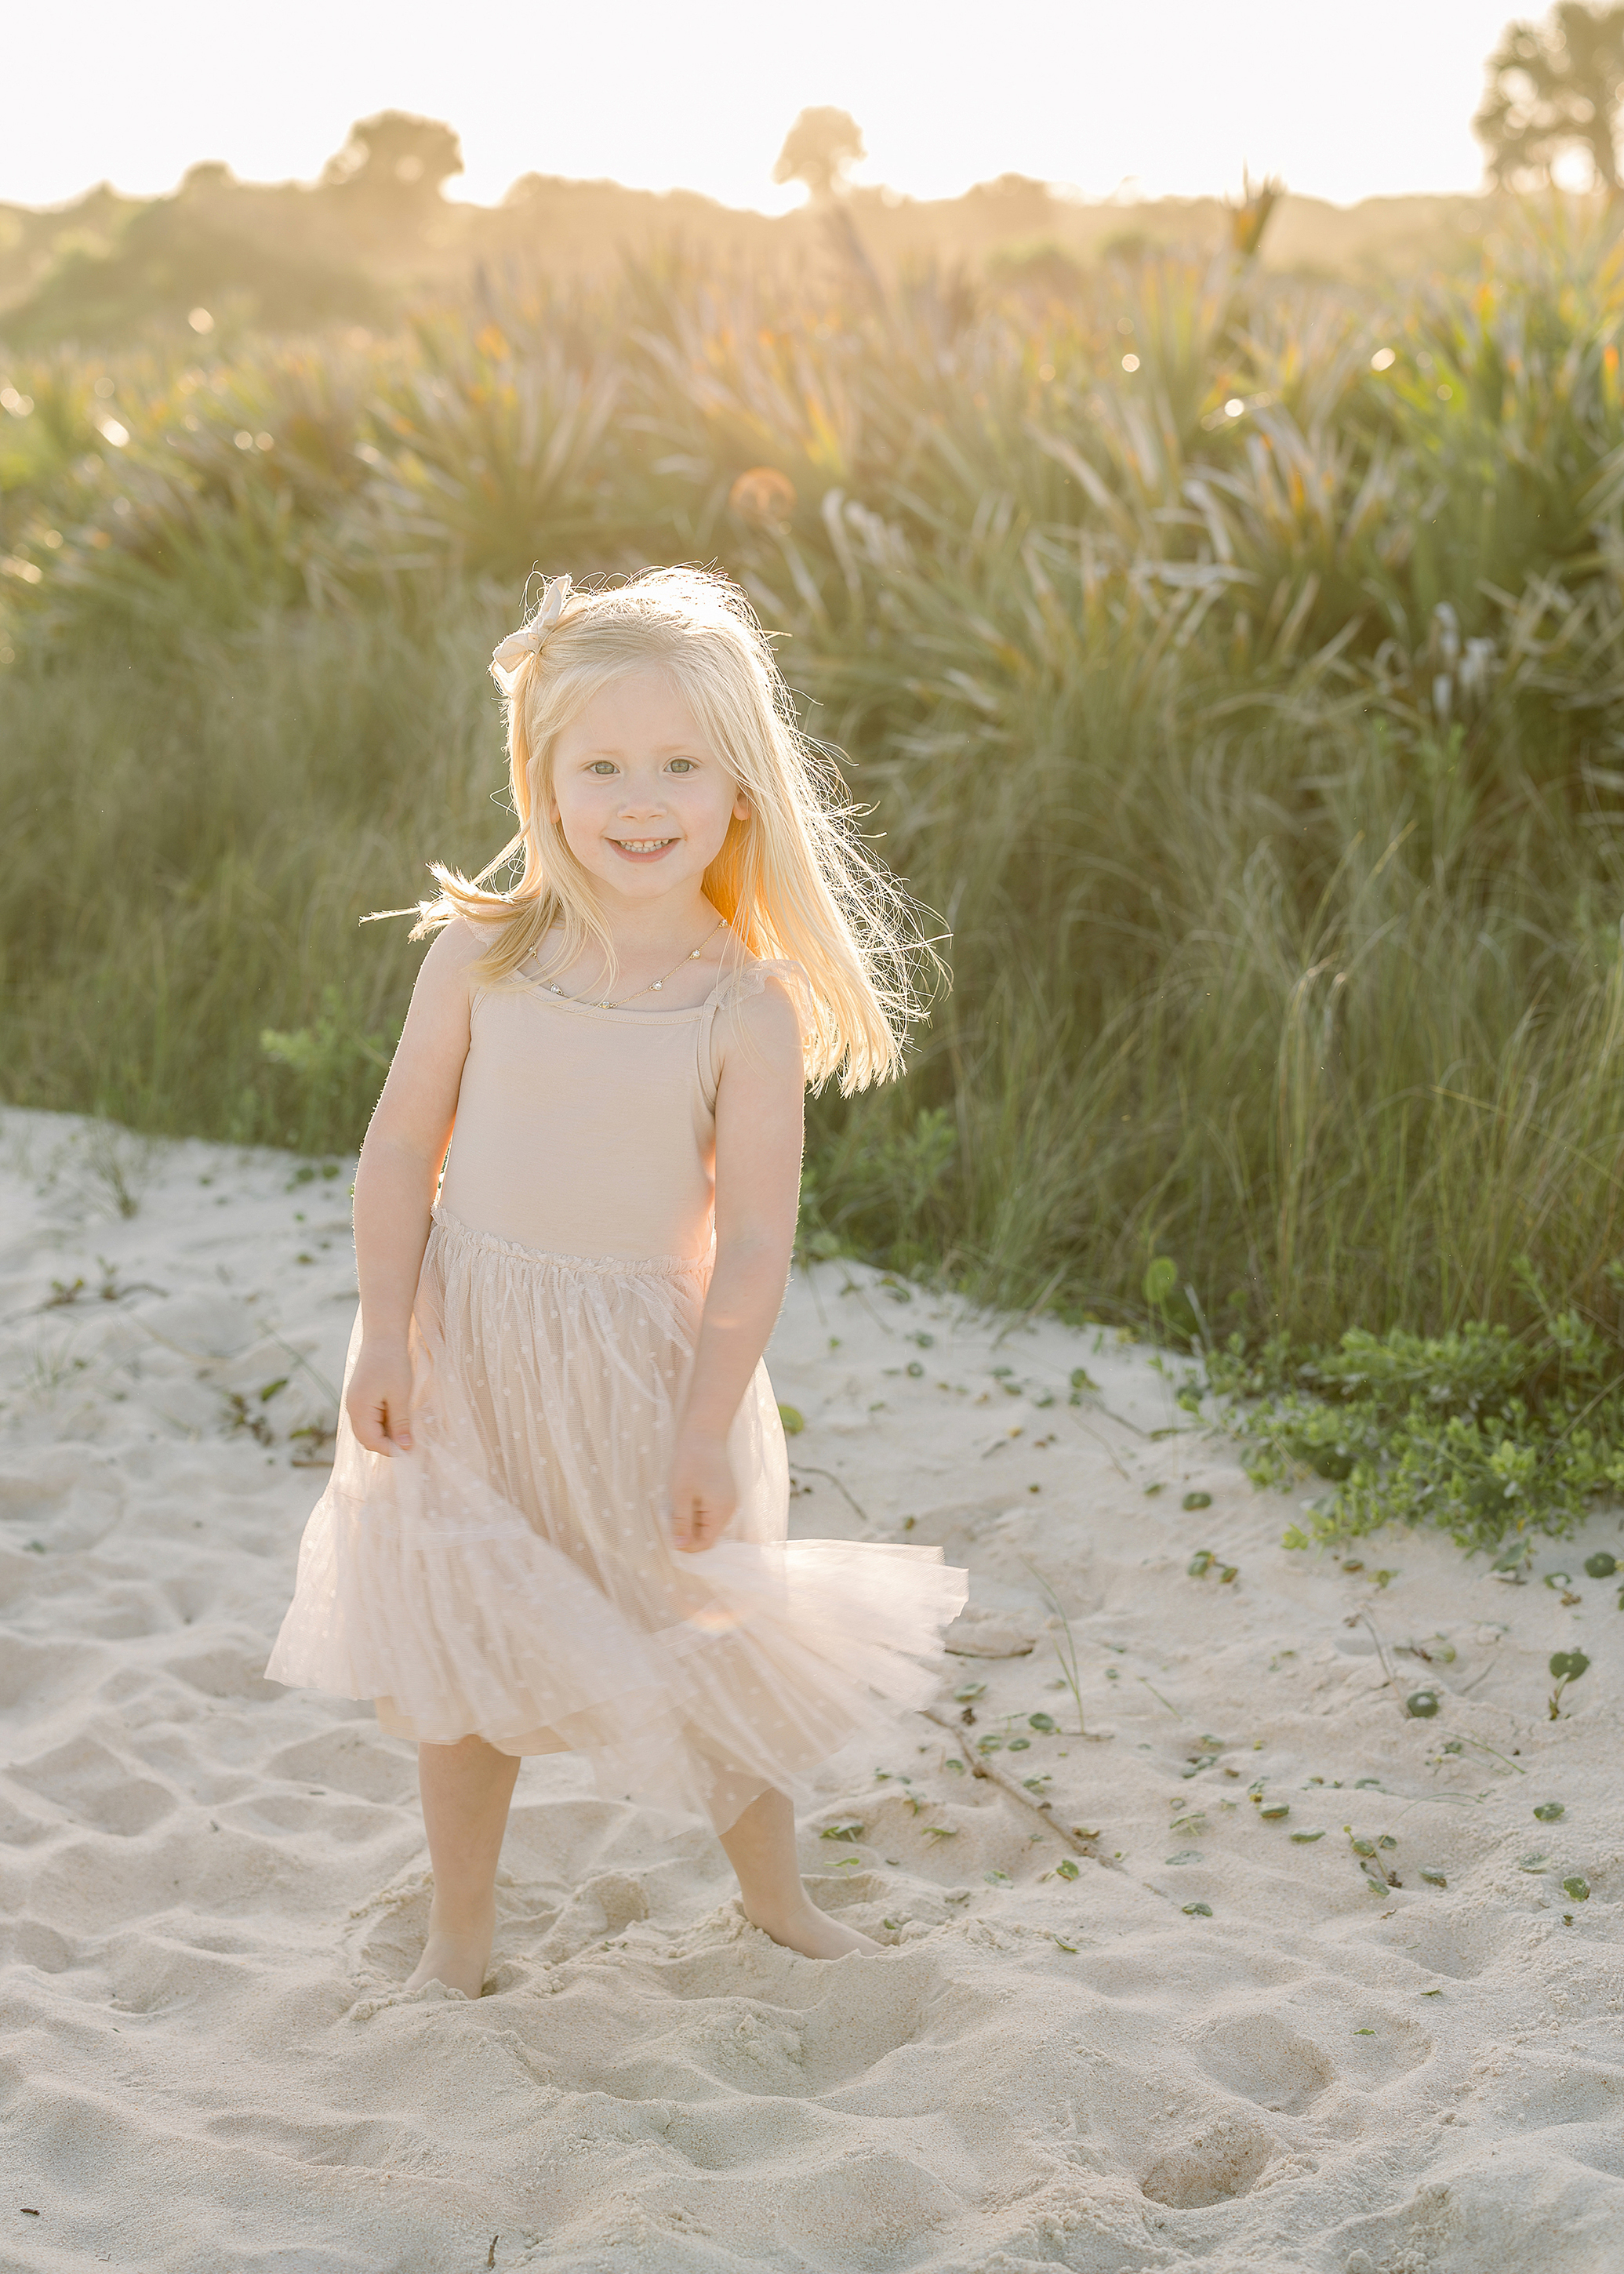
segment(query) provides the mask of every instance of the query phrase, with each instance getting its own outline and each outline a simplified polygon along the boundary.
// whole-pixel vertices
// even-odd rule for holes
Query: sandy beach
[[[808,1885],[888,1947],[825,1966],[783,1952],[744,1923],[709,1833],[598,1795],[570,1758],[525,1764],[506,1844],[492,1986],[481,2001],[398,1992],[419,1948],[429,1900],[411,1749],[380,1734],[368,1705],[286,1691],[260,1678],[322,1468],[356,1292],[346,1196],[352,1170],[194,1142],[151,1144],[71,1118],[9,1111],[1,1119],[0,1908],[7,2172],[0,2267],[201,2274],[460,2274],[489,2265],[597,2274],[1036,2273],[1602,2274],[1620,2263],[1624,2141],[1620,1583],[1584,1575],[1586,1555],[1624,1547],[1616,1511],[1506,1581],[1437,1538],[1387,1533],[1338,1560],[1281,1546],[1297,1500],[1254,1489],[1172,1362],[1108,1330],[989,1315],[838,1260],[796,1275],[769,1358],[778,1398],[805,1422],[791,1439],[798,1534],[938,1543],[974,1577],[936,1707],[828,1766],[801,1821]],[[1578,1647],[1592,1662],[1549,1718],[1549,1654]],[[1440,1710],[1409,1717],[1402,1700],[1425,1686]]]

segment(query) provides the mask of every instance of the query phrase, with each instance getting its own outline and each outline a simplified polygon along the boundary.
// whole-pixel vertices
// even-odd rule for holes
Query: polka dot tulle
[[[469,1227],[441,1207],[425,1254],[414,1322],[414,1450],[387,1457],[365,1452],[342,1416],[333,1478],[304,1530],[295,1596],[266,1671],[279,1682],[374,1700],[381,1725],[405,1738],[446,1743],[472,1734],[514,1755],[575,1750],[589,1757],[604,1790],[704,1815],[722,1829],[769,1786],[793,1792],[820,1760],[901,1706],[925,1702],[938,1679],[929,1658],[965,1598],[965,1575],[944,1567],[937,1549],[786,1539],[789,1479],[782,1432],[765,1369],[759,1367],[728,1440],[741,1503],[726,1538],[703,1555],[684,1555],[670,1547],[665,1487],[708,1276],[705,1264],[677,1258],[581,1258],[537,1250]]]

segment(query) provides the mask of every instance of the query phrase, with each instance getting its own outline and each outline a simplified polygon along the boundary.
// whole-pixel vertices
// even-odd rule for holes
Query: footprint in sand
[[[64,1811],[79,1822],[98,1831],[123,1837],[136,1837],[170,1813],[177,1804],[174,1796],[162,1786],[142,1776],[97,1740],[82,1736],[10,1771],[13,1780]]]
[[[1141,2181],[1142,2193],[1150,2200],[1177,2209],[1200,2208],[1244,2194],[1254,2185],[1274,2151],[1274,2142],[1261,2127],[1239,2112],[1219,2115],[1187,2142],[1168,2150],[1152,2165]]]
[[[1310,2106],[1335,2080],[1336,2067],[1328,2054],[1273,2013],[1262,2011],[1216,2021],[1202,2033],[1194,2048],[1196,2058],[1214,2082],[1271,2112],[1297,2114]]]
[[[9,1635],[0,1658],[0,1709],[9,1712],[45,1706],[69,1694],[83,1695],[90,1686],[93,1672],[102,1658],[96,1650],[60,1643],[36,1643]]]
[[[198,1690],[215,1698],[266,1702],[280,1699],[287,1694],[282,1685],[263,1680],[259,1668],[263,1662],[262,1652],[251,1655],[226,1646],[199,1656],[165,1660],[166,1670]]]
[[[533,1954],[544,1963],[557,1963],[650,1916],[647,1893],[636,1879],[615,1871],[596,1876],[577,1887]]]
[[[417,1797],[415,1768],[410,1753],[389,1740],[380,1737],[370,1720],[365,1723],[329,1731],[284,1747],[268,1757],[264,1765],[267,1774],[305,1786],[319,1785],[352,1798],[390,1806],[412,1806]]]

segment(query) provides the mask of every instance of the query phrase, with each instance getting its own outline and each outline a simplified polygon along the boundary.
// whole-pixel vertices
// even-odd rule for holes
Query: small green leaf
[[[1559,1680],[1575,1681],[1587,1671],[1590,1662],[1587,1655],[1579,1650],[1553,1653],[1548,1662],[1551,1674]]]
[[[1289,1836],[1294,1844],[1311,1844],[1317,1841],[1325,1836],[1323,1830],[1294,1832]]]
[[[1195,1901],[1182,1907],[1184,1915],[1212,1918],[1213,1912],[1210,1905],[1203,1901]]]
[[[1422,1866],[1418,1875],[1425,1883],[1441,1888],[1447,1886],[1447,1875],[1438,1867]],[[1440,1994],[1433,1992],[1425,1994]]]
[[[1598,1578],[1613,1576],[1618,1569],[1616,1558],[1608,1551],[1598,1551],[1585,1559],[1583,1568],[1588,1576]]]
[[[1074,1859],[1066,1856],[1056,1867],[1056,1875],[1066,1880],[1074,1881],[1079,1877],[1079,1867]]]
[[[1362,1857],[1373,1858],[1376,1853],[1376,1849],[1374,1842],[1362,1836],[1350,1835],[1350,1844],[1353,1852]]]
[[[1588,1881],[1581,1876],[1575,1875],[1565,1879],[1560,1883],[1564,1892],[1574,1901],[1582,1901],[1589,1899],[1590,1890]]]
[[[1440,1712],[1440,1699],[1437,1691],[1428,1689],[1420,1689],[1409,1694],[1405,1702],[1407,1714],[1412,1718],[1433,1718]]]
[[[1147,1301],[1156,1306],[1163,1305],[1177,1285],[1177,1266],[1172,1259],[1164,1255],[1154,1258],[1144,1276],[1143,1290]]]
[[[1274,1803],[1261,1807],[1259,1812],[1261,1820],[1273,1822],[1284,1820],[1289,1815],[1289,1805],[1283,1803]]]
[[[1010,1874],[995,1866],[984,1872],[984,1879],[988,1884],[1007,1886],[1012,1884]]]
[[[1008,1739],[1006,1749],[1011,1751],[1031,1749],[1031,1739],[1017,1736]]]
[[[1571,1583],[1569,1574],[1565,1571],[1553,1571],[1544,1575],[1544,1583],[1548,1589],[1556,1590],[1568,1586]]]
[[[1355,2030],[1352,2034],[1367,2035],[1372,2035],[1376,2034],[1375,2030],[1369,2027],[1364,2027]]]
[[[962,1683],[955,1688],[952,1694],[956,1703],[971,1703],[984,1694],[987,1686],[984,1681],[972,1680]]]
[[[822,1829],[820,1835],[824,1840],[854,1841],[861,1837],[864,1829],[863,1822],[854,1819],[844,1819]]]
[[[1028,1717],[1029,1726],[1041,1733],[1047,1734],[1054,1732],[1058,1728],[1054,1717],[1044,1712],[1037,1712]]]
[[[931,1826],[923,1828],[924,1835],[936,1839],[948,1839],[957,1836],[958,1828],[954,1826]]]
[[[806,1427],[804,1417],[801,1412],[791,1404],[780,1404],[778,1409],[781,1424],[786,1434],[791,1436],[800,1434]]]
[[[1526,1872],[1539,1873],[1549,1868],[1550,1859],[1548,1853],[1532,1852],[1522,1856],[1520,1860],[1518,1868]]]
[[[1550,1801],[1536,1806],[1532,1811],[1535,1818],[1543,1822],[1553,1822],[1560,1819],[1565,1814],[1565,1804],[1556,1801]]]
[[[1057,1947],[1069,1954],[1077,1954],[1078,1946],[1063,1939],[1060,1935],[1056,1934],[1052,1937]]]
[[[1204,1577],[1214,1561],[1213,1552],[1204,1549],[1196,1552],[1186,1567],[1188,1576],[1198,1577]]]
[[[1181,1507],[1187,1511],[1196,1510],[1212,1506],[1212,1495],[1203,1490],[1192,1490],[1184,1494],[1181,1502]]]
[[[882,1920],[882,1925],[884,1930],[894,1932],[899,1931],[905,1922],[899,1918],[886,1917]]]
[[[1202,1860],[1201,1852],[1194,1849],[1184,1849],[1166,1857],[1163,1861],[1169,1866],[1179,1867],[1199,1864]]]

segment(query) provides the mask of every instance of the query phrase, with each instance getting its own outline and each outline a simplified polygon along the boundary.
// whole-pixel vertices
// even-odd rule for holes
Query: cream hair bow
[[[560,619],[572,593],[572,582],[567,574],[547,583],[538,608],[524,627],[503,638],[493,650],[490,668],[506,692],[511,692],[513,680],[526,658],[540,651]]]

